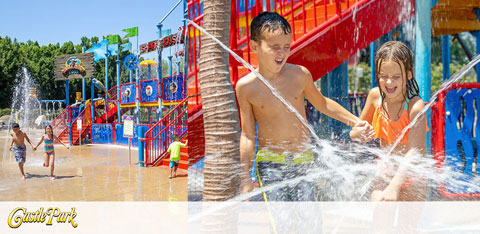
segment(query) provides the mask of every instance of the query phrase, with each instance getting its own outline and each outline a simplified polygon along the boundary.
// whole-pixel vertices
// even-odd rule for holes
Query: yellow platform
[[[432,29],[432,36],[438,36],[478,30],[480,30],[480,22],[477,16],[474,11],[474,9],[480,9],[480,0],[439,0],[437,4],[433,7],[431,11]]]

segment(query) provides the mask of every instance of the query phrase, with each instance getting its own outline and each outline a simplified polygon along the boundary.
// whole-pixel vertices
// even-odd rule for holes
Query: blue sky
[[[11,0],[0,3],[0,36],[14,38],[22,42],[29,40],[36,41],[41,45],[60,43],[71,41],[75,44],[79,44],[82,36],[90,37],[96,36],[101,39],[103,35],[112,34],[126,35],[121,29],[139,26],[139,44],[158,39],[157,24],[179,0],[117,0],[113,1],[101,0],[64,1],[56,0]],[[163,23],[163,29],[172,29],[172,33],[176,33],[178,28],[183,25],[183,1]],[[132,38],[133,46],[136,46],[136,39]]]

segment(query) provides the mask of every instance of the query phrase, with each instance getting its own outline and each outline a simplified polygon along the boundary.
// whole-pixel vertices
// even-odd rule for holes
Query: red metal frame
[[[480,89],[480,83],[455,83],[443,91],[438,94],[437,102],[432,109],[432,129],[436,129],[432,133],[432,146],[434,157],[437,161],[436,166],[438,171],[441,173],[441,169],[445,159],[446,154],[445,153],[445,108],[446,94],[450,91],[456,89]],[[439,192],[443,197],[450,198],[480,198],[480,193],[475,193],[457,194],[449,192],[445,187],[444,183],[439,184]]]
[[[52,126],[55,135],[59,137],[65,130],[67,127],[66,120],[67,122],[68,112],[71,106],[68,106],[55,118],[48,124]],[[64,122],[65,120],[65,125],[60,128],[60,126],[59,125]],[[61,130],[58,132],[57,128]]]
[[[86,132],[90,132],[90,130],[92,122],[91,117],[91,113],[89,113],[91,110],[91,101],[89,105],[85,105],[85,108],[79,114],[72,122],[72,135],[78,131],[77,128],[77,120],[82,117],[82,124],[83,126],[85,122],[86,124],[85,129],[82,125],[82,130],[77,134],[79,134],[77,139],[72,136],[72,140],[72,144],[77,144],[77,141],[83,139],[83,136],[86,135]]]
[[[301,64],[309,69],[315,80],[319,78],[337,66],[376,39],[409,17],[413,14],[413,6],[410,12],[399,14],[399,10],[406,4],[414,4],[414,0],[401,1],[395,0],[333,0],[329,1],[323,0],[275,0],[273,6],[267,1],[267,10],[275,11],[285,17],[289,22],[294,33],[291,48],[291,55],[288,62],[296,64]],[[248,62],[255,65],[257,61],[251,57],[251,52],[249,44],[250,33],[248,25],[252,18],[263,10],[263,1],[255,0],[255,7],[250,7],[247,0],[232,0],[231,20],[230,49],[240,55]],[[197,43],[202,43],[195,27],[189,24],[189,64],[190,71],[187,78],[195,77],[195,94],[200,94],[198,89]],[[200,0],[188,0],[188,18],[201,26],[203,21],[203,15],[195,16],[196,11],[200,6]],[[240,64],[230,57],[230,68],[232,76],[232,82],[234,86],[241,77],[249,72],[243,67],[239,73]],[[357,41],[352,42],[352,36],[358,23],[364,27],[358,29],[362,31]],[[379,26],[372,22],[383,21],[387,18],[391,18],[386,25]],[[238,7],[239,1],[243,1],[246,11],[239,12]],[[322,9],[325,13],[324,19],[319,13]],[[352,19],[355,12],[355,21]],[[202,50],[200,44],[198,50]],[[393,15],[400,17],[389,17]]]
[[[187,131],[187,123],[188,115],[187,117],[188,98],[186,98],[181,102],[158,122],[150,127],[145,133],[145,138],[140,140],[145,142],[145,165],[148,166],[154,165],[158,162],[162,160],[165,155],[168,148],[168,140],[165,136],[161,141],[161,145],[159,145],[159,139],[162,134],[166,135],[167,131],[170,126],[174,126],[174,131],[176,132],[178,127],[182,127],[184,130],[181,134],[177,134],[181,137],[185,135]],[[156,128],[164,125],[164,129],[153,135]],[[177,120],[181,120],[179,124],[177,124]]]

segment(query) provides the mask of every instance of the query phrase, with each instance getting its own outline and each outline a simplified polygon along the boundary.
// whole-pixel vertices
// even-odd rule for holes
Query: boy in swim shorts
[[[22,179],[25,179],[24,166],[24,164],[26,160],[26,150],[25,139],[31,145],[32,149],[34,148],[30,140],[27,135],[27,134],[20,130],[20,127],[18,123],[14,123],[12,126],[13,132],[12,134],[11,132],[12,140],[10,147],[10,151],[13,151],[17,163],[18,163],[20,171],[22,175]]]

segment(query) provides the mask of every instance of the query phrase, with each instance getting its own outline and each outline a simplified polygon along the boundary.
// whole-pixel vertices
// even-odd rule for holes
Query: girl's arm
[[[424,114],[420,116],[415,125],[409,130],[408,139],[407,152],[402,160],[400,165],[391,181],[387,187],[383,192],[382,200],[398,200],[398,197],[400,189],[405,180],[408,176],[408,172],[411,165],[415,163],[421,156],[426,154],[426,148],[425,144],[426,138],[426,115]],[[415,102],[409,113],[410,120],[413,121],[416,116],[420,113],[424,106],[424,102],[418,97],[413,99]]]
[[[52,134],[54,139],[59,142],[68,149],[69,149],[69,146],[65,145],[56,135]]]
[[[360,118],[362,120],[367,121],[371,125],[373,121],[373,117],[375,109],[375,103],[377,103],[380,97],[380,93],[378,87],[371,89],[367,97],[367,99],[364,107],[361,113]],[[373,136],[370,135],[366,136],[362,135],[362,133],[361,129],[355,128],[353,128],[350,132],[350,138],[355,141],[366,142],[373,139],[375,133],[373,131]]]
[[[38,143],[34,148],[35,151],[37,147],[38,148],[44,139],[44,136],[42,136],[42,137]]]

